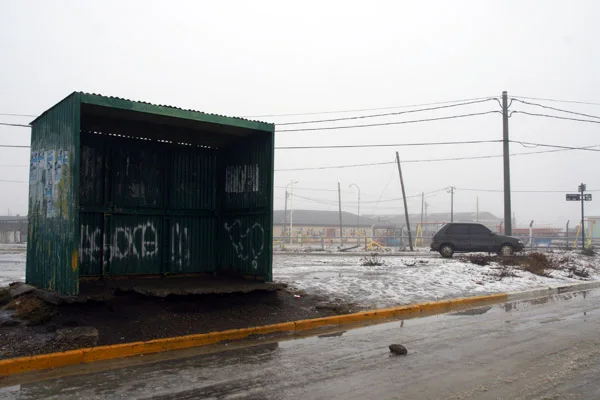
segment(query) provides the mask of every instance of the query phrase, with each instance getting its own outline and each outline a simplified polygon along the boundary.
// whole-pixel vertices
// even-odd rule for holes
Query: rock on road
[[[600,399],[600,290],[595,289],[447,314],[382,324],[336,333],[280,342],[265,340],[241,345],[229,344],[230,349],[192,356],[188,353],[167,353],[155,356],[151,363],[137,359],[135,366],[122,361],[76,367],[80,374],[67,376],[59,368],[38,382],[34,376],[1,380],[0,398],[19,399],[288,399],[299,398],[322,399]],[[388,347],[392,343],[401,343],[409,349],[406,357],[391,357]]]

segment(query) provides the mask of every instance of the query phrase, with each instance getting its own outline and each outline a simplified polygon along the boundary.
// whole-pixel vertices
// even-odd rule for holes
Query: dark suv
[[[524,244],[518,239],[507,236],[495,234],[483,225],[472,223],[449,223],[441,228],[433,237],[431,245],[431,251],[438,251],[443,257],[450,258],[456,252],[493,252],[503,256],[508,256],[516,252],[523,250]]]

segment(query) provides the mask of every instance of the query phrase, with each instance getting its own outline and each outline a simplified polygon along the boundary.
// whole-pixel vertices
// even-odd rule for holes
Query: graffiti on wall
[[[80,244],[79,248],[80,262],[93,265],[103,261],[106,270],[109,261],[127,259],[143,260],[157,256],[160,250],[158,233],[152,220],[135,226],[117,226],[108,237],[99,226],[82,224],[80,228]],[[179,223],[174,223],[171,228],[171,263],[180,269],[190,265],[190,245],[187,227],[181,227]],[[103,258],[103,246],[106,257]]]
[[[41,210],[45,210],[46,217],[51,218],[59,214],[66,218],[68,211],[68,203],[66,197],[68,182],[69,158],[69,152],[64,150],[31,151],[29,182],[31,187],[30,194],[32,205],[36,206]]]
[[[80,230],[80,247],[79,245],[80,263],[94,264],[100,261],[102,256],[103,236],[100,228],[95,228],[89,225],[81,225]]]
[[[229,237],[238,259],[245,261],[250,261],[253,268],[257,270],[258,264],[257,260],[264,250],[264,229],[259,223],[255,223],[250,227],[243,231],[241,220],[237,220],[231,225],[225,223],[224,227]]]
[[[176,223],[172,226],[171,237],[171,259],[172,265],[179,267],[181,270],[183,266],[189,266],[190,262],[190,244],[188,240],[188,228],[186,227],[180,229],[180,223]]]
[[[142,260],[146,258],[151,258],[157,255],[159,250],[159,244],[157,231],[153,223],[149,221],[133,227],[116,227],[114,231],[111,243],[110,260],[118,259],[133,258]]]
[[[259,168],[257,163],[252,165],[241,165],[227,166],[225,173],[226,178],[225,185],[225,193],[232,193],[257,192],[259,191]]]
[[[156,256],[159,251],[159,242],[158,233],[152,221],[148,221],[145,223],[134,226],[119,226],[115,228],[109,240],[99,227],[82,224],[80,228],[80,262],[93,264],[101,261],[102,257],[102,247],[108,255],[104,261],[120,260],[128,258],[142,260]]]

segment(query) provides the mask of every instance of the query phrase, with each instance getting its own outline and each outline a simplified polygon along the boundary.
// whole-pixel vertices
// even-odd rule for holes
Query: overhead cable
[[[494,97],[492,96],[472,98],[448,101],[442,101],[425,103],[408,105],[395,106],[372,108],[342,110],[313,112],[297,113],[272,114],[260,115],[254,115],[246,116],[243,118],[263,118],[268,117],[301,116],[308,115],[331,114],[336,114],[356,112],[361,112],[396,109],[405,108],[420,107],[438,105],[474,101],[488,99]]]
[[[367,124],[352,125],[328,127],[310,128],[301,128],[281,130],[277,130],[278,133],[289,132],[312,131],[343,129],[358,128],[382,126],[398,125],[407,124],[447,120],[479,116],[497,113],[500,114],[500,111],[487,111],[485,112],[471,113],[454,115],[450,116],[430,118],[425,119],[402,121]]]
[[[488,98],[488,99],[445,105],[433,107],[412,110],[377,114],[366,115],[346,117],[327,119],[306,121],[290,122],[280,123],[276,123],[277,126],[292,125],[317,123],[332,122],[350,120],[384,117],[389,116],[394,116],[411,113],[430,111],[450,108],[470,105],[482,103],[494,100],[494,98]]]

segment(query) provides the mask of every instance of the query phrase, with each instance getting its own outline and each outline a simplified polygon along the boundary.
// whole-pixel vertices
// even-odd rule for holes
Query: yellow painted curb
[[[462,305],[474,305],[480,303],[506,301],[509,295],[504,293],[492,295],[462,298],[375,310],[343,315],[281,323],[263,326],[229,330],[217,332],[190,335],[146,341],[94,347],[41,355],[0,360],[0,377],[27,372],[36,371],[104,360],[122,358],[138,355],[149,354],[214,344],[229,340],[238,340],[253,335],[263,335],[272,333],[304,331],[326,326],[342,325],[360,322],[397,317],[412,314],[418,314],[434,311],[447,311],[454,307]]]

